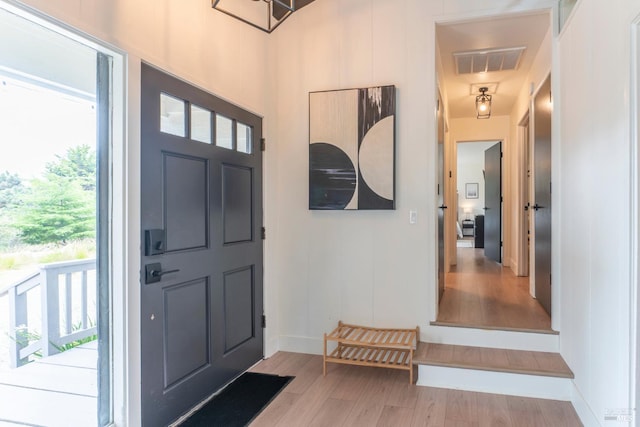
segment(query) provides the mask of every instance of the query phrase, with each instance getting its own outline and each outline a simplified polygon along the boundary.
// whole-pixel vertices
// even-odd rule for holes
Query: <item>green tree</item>
[[[24,186],[19,175],[7,171],[0,173],[0,211],[5,209],[14,207],[20,204],[20,199],[24,191]]]
[[[18,232],[14,225],[14,217],[17,209],[22,202],[22,198],[25,192],[25,188],[19,175],[6,171],[0,174],[0,248],[7,248],[19,243]]]
[[[21,239],[27,244],[56,243],[64,243],[71,240],[95,237],[95,193],[83,190],[82,184],[78,181],[59,177],[51,174],[47,179],[34,179],[31,184],[31,191],[25,196],[24,203],[17,218],[16,227],[20,232]]]
[[[80,146],[69,148],[64,156],[56,155],[57,159],[55,161],[47,163],[46,168],[47,173],[63,178],[79,182],[83,190],[88,191],[95,191],[96,187],[96,153],[92,148],[85,144]]]

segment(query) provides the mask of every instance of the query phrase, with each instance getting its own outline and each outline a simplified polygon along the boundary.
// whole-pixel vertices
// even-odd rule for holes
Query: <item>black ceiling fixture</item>
[[[475,104],[476,108],[477,115],[477,119],[489,119],[491,114],[492,95],[487,95],[488,87],[479,87],[480,95],[476,96]]]
[[[217,10],[235,18],[245,23],[268,33],[270,33],[276,28],[289,16],[297,10],[313,2],[315,0],[212,0],[212,7]]]

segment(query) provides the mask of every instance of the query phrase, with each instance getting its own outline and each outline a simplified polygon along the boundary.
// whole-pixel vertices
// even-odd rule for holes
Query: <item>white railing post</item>
[[[42,324],[41,341],[43,358],[60,352],[52,343],[58,343],[60,335],[60,318],[59,295],[59,285],[58,272],[55,270],[48,270],[45,265],[41,270],[41,302]]]
[[[27,332],[27,307],[26,294],[19,294],[16,285],[8,289],[9,307],[9,321],[10,367],[15,368],[24,364],[20,356],[20,351],[29,344],[27,336],[19,333],[19,330]]]
[[[22,366],[28,362],[31,355],[40,351],[43,357],[59,353],[59,348],[77,340],[82,340],[96,334],[97,327],[89,325],[88,300],[88,272],[96,269],[95,259],[61,262],[42,265],[39,271],[14,284],[6,291],[8,295],[10,322],[10,362],[12,367]],[[38,325],[29,325],[28,302],[28,292],[40,286],[41,300],[41,312],[40,339],[36,342],[29,342],[38,331]],[[74,273],[79,273],[80,284],[80,301],[75,301],[73,294],[74,281],[73,277]],[[78,330],[74,330],[73,319],[74,310],[79,310],[80,318]],[[60,297],[60,276],[65,276],[64,296]],[[60,328],[62,323],[61,314],[64,314],[65,331],[61,333]],[[60,303],[65,300],[65,310],[61,310]]]

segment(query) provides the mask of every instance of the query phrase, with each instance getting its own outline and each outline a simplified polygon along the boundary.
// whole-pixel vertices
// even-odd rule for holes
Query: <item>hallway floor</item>
[[[529,295],[529,277],[516,277],[510,268],[505,268],[484,256],[484,249],[458,248],[457,266],[452,267],[452,271],[446,274],[444,295],[440,303],[437,323],[484,328],[527,330],[551,332],[551,319],[538,302]]]
[[[296,426],[378,426],[493,426],[557,426],[570,427],[582,425],[570,402],[500,395],[411,385],[407,383],[407,373],[403,371],[357,366],[329,364],[326,377],[322,377],[322,356],[297,353],[280,352],[254,366],[250,371],[281,375],[292,375],[296,377],[250,425],[251,427]]]

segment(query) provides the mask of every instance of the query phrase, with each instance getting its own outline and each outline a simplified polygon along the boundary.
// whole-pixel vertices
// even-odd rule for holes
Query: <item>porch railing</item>
[[[30,356],[38,352],[44,357],[58,353],[68,344],[96,334],[97,329],[88,312],[89,306],[89,290],[94,296],[96,283],[95,278],[96,262],[94,258],[86,260],[52,263],[42,265],[39,271],[14,284],[8,288],[9,307],[10,363],[12,368],[27,364]],[[40,288],[40,324],[30,324],[38,315],[28,310],[38,305],[28,302],[28,292]],[[78,320],[73,324],[74,318]]]

